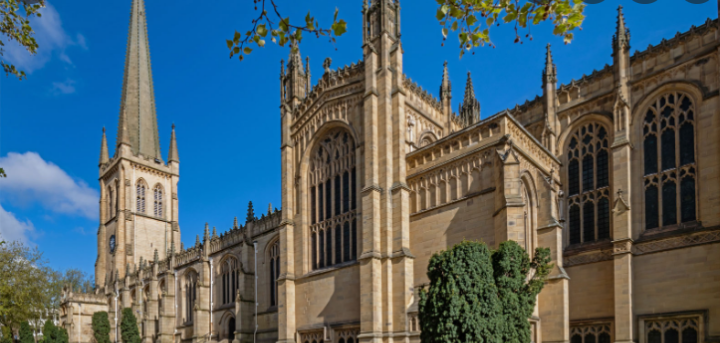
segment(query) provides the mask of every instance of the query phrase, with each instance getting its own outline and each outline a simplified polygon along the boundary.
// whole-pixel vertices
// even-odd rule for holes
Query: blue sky
[[[0,180],[0,231],[6,239],[17,239],[38,246],[56,269],[77,267],[91,274],[95,268],[98,207],[98,161],[102,126],[107,128],[109,145],[115,144],[131,0],[96,1],[79,0],[68,2],[52,2],[35,25],[40,48],[33,58],[9,46],[5,56],[29,72],[28,80],[0,77],[0,163],[10,177]],[[269,44],[241,62],[229,59],[225,42],[235,30],[245,32],[254,13],[250,0],[218,0],[210,6],[197,6],[202,2],[187,0],[165,1],[145,0],[162,152],[166,157],[171,124],[176,123],[181,167],[179,188],[180,224],[186,246],[193,243],[207,221],[221,231],[231,227],[234,215],[243,219],[250,199],[261,210],[280,204],[279,105],[279,59],[287,59],[288,49]],[[534,39],[515,45],[512,26],[494,27],[491,36],[497,48],[483,48],[460,59],[453,35],[442,48],[440,27],[434,17],[437,2],[430,0],[403,1],[402,21],[405,74],[437,96],[444,61],[448,60],[453,88],[453,109],[462,98],[467,71],[471,72],[484,117],[540,95],[545,45],[551,42],[560,82],[566,83],[611,63],[611,38],[614,32],[617,5],[623,4],[633,52],[704,23],[707,17],[717,18],[717,5],[714,0],[697,5],[679,0],[660,0],[646,6],[630,1],[608,0],[586,8],[587,19],[571,45],[563,45],[561,38],[552,36],[549,24],[531,28]],[[310,10],[323,25],[328,23],[336,6],[348,24],[348,32],[333,46],[323,39],[306,38],[300,48],[304,57],[310,55],[314,82],[322,73],[322,61],[329,55],[335,68],[361,59],[360,1],[279,1],[281,14],[300,19]]]

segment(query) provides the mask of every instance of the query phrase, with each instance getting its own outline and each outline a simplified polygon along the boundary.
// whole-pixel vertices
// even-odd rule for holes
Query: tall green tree
[[[124,308],[122,311],[121,331],[122,343],[140,343],[141,341],[139,330],[137,324],[137,319],[133,313],[131,308]]]
[[[15,241],[0,245],[0,324],[17,330],[21,322],[38,319],[39,314],[48,309],[58,308],[54,305],[59,299],[59,292],[54,292],[57,287],[53,286],[59,275],[47,265],[47,261],[42,257],[42,253],[36,248],[31,248],[20,242]]]
[[[460,57],[477,47],[486,46],[496,47],[490,38],[490,30],[505,23],[515,29],[515,43],[522,43],[524,38],[532,40],[529,27],[545,22],[550,22],[553,27],[553,35],[562,36],[566,44],[572,41],[574,31],[580,27],[584,20],[584,11],[585,5],[582,0],[436,0],[438,7],[435,17],[441,27],[443,46],[451,32],[457,34]],[[230,51],[230,58],[237,56],[241,61],[255,49],[264,47],[267,39],[282,46],[288,44],[296,50],[294,43],[302,42],[304,34],[326,38],[332,43],[347,31],[347,24],[343,19],[339,19],[337,9],[329,26],[323,26],[308,12],[306,16],[300,19],[282,15],[280,6],[276,5],[276,0],[254,0],[253,5],[256,13],[244,35],[236,30],[232,39],[225,40]],[[372,0],[371,3],[381,0]]]
[[[19,335],[20,341],[20,343],[35,343],[34,340],[33,331],[27,321],[23,321],[20,325]]]
[[[58,343],[58,329],[54,324],[52,320],[46,320],[44,324],[42,332],[43,332],[43,335],[41,343]]]
[[[103,312],[94,312],[92,319],[92,327],[96,343],[110,343],[110,324],[107,312],[101,311]]]
[[[551,268],[548,248],[537,248],[532,259],[528,256],[527,252],[514,241],[502,242],[496,251],[491,251],[484,243],[464,241],[450,249],[433,255],[428,266],[429,287],[420,291],[420,308],[421,342],[426,343],[472,342],[489,343],[527,343],[531,341],[529,319],[534,309],[537,297]]]
[[[531,337],[530,324],[528,320],[532,315],[536,304],[537,296],[543,288],[544,282],[551,268],[550,262],[549,249],[545,248],[536,249],[534,256],[531,260],[523,248],[515,241],[507,241],[502,243],[492,255],[492,264],[495,282],[497,288],[501,306],[501,316],[499,336],[501,341],[505,343],[530,343]]]
[[[69,343],[69,338],[68,333],[66,329],[61,327],[62,328],[58,328],[58,332],[57,341],[56,343]]]
[[[491,261],[491,252],[486,245],[475,242],[464,241],[445,251],[433,255],[428,266],[429,290],[420,292],[420,306],[421,342],[426,343],[474,342],[481,343],[500,343],[497,337],[500,315],[500,302],[494,281]]]

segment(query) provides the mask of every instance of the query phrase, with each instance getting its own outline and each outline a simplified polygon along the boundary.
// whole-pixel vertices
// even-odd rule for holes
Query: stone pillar
[[[379,98],[376,73],[379,57],[376,49],[367,44],[364,48],[365,56],[365,95],[363,108],[365,150],[364,183],[365,187],[361,190],[362,230],[360,245],[360,254],[358,258],[360,265],[360,333],[357,338],[361,343],[382,342],[382,273],[381,266],[380,201],[382,190],[379,185],[379,151],[380,147],[379,136],[378,108]]]
[[[165,290],[159,290],[159,295],[162,299],[162,304],[159,311],[159,318],[158,322],[159,328],[158,339],[159,343],[171,343],[174,341],[173,337],[175,326],[175,318],[176,314],[175,305],[175,297],[176,293],[175,286],[175,276],[172,272],[172,263],[166,273],[165,280]]]
[[[542,291],[539,296],[539,304],[541,327],[541,336],[544,343],[569,343],[569,278],[563,267],[563,250],[562,227],[557,224],[538,229],[538,243],[540,247],[545,247],[550,249],[551,262],[554,266]]]
[[[494,165],[496,169],[494,173],[496,188],[494,221],[495,233],[495,249],[501,243],[508,240],[513,240],[517,241],[523,245],[525,240],[524,215],[524,202],[520,193],[521,186],[520,171],[520,163],[516,152],[513,150],[511,142],[507,142],[504,147],[499,147],[505,151],[497,150],[497,157]]]
[[[196,286],[197,297],[195,302],[193,305],[193,322],[194,332],[193,342],[202,343],[208,339],[210,332],[210,270],[209,262],[206,257],[203,256]]]
[[[158,283],[157,275],[158,269],[158,262],[156,259],[152,266],[152,275],[149,284],[149,293],[148,297],[145,301],[147,302],[146,307],[147,310],[144,314],[144,328],[145,330],[143,338],[143,343],[154,343],[157,337],[158,329],[157,327],[159,318],[158,298],[159,300]],[[156,255],[157,257],[157,250]]]

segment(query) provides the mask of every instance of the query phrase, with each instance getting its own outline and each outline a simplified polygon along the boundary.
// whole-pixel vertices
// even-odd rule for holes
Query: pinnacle
[[[102,165],[103,164],[107,163],[109,160],[109,155],[108,151],[107,142],[105,131],[105,127],[103,127],[102,132],[101,150],[99,163]]]
[[[440,91],[441,94],[441,98],[450,98],[451,96],[451,83],[449,78],[448,65],[448,64],[446,60],[443,64],[443,72]]]

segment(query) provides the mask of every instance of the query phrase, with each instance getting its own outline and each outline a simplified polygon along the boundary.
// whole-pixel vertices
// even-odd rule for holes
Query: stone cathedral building
[[[103,133],[99,165],[100,201],[95,294],[64,293],[60,319],[75,343],[93,342],[90,317],[98,310],[110,313],[112,342],[119,342],[120,309],[129,307],[136,313],[144,343],[254,342],[295,343],[419,342],[418,290],[427,284],[426,267],[431,255],[465,239],[479,239],[494,247],[504,240],[516,240],[530,252],[537,247],[550,247],[554,267],[531,319],[534,343],[720,343],[720,134],[720,28],[717,20],[709,20],[630,56],[631,35],[619,8],[615,35],[606,39],[614,64],[562,86],[556,83],[557,70],[548,45],[544,71],[537,70],[543,95],[500,113],[482,117],[469,75],[464,96],[454,113],[447,64],[442,68],[437,98],[404,75],[400,4],[397,0],[362,1],[363,37],[360,63],[335,69],[328,58],[317,81],[297,50],[280,69],[282,210],[249,210],[246,219],[223,233],[207,226],[192,247],[181,246],[178,216],[180,161],[174,128],[166,158],[160,151],[143,0],[133,0],[117,140],[112,158]]]

